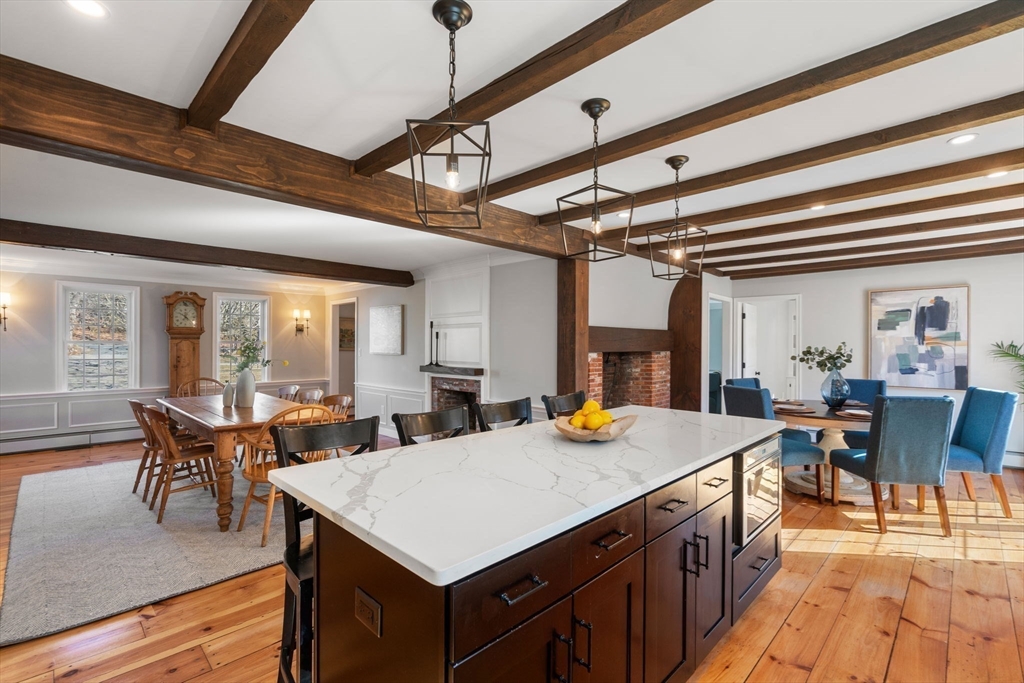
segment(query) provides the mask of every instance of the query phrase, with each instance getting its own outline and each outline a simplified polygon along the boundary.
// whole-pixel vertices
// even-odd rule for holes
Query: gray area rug
[[[156,510],[150,511],[139,494],[131,494],[137,463],[131,461],[23,476],[18,494],[0,615],[0,646],[36,638],[172,597],[280,562],[285,544],[283,507],[277,503],[267,547],[260,547],[265,507],[254,502],[243,533],[235,532],[248,482],[236,475],[232,528],[221,534],[216,524],[216,502],[209,492],[199,488],[170,496],[162,524],[156,524]]]

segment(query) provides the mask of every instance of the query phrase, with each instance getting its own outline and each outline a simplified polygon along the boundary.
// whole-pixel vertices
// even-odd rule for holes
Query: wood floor
[[[953,539],[942,539],[933,499],[923,514],[907,499],[899,512],[889,511],[889,534],[877,534],[872,508],[820,506],[809,498],[787,494],[783,520],[786,550],[781,571],[690,681],[879,682],[918,682],[1024,681],[1024,471],[1007,471],[1005,479],[1015,519],[1004,519],[986,478],[974,477],[979,503],[969,502],[959,477],[949,476],[947,489],[954,530]],[[143,681],[244,683],[276,680],[284,578],[280,567],[272,567],[56,635],[0,649],[0,680],[4,683],[47,683],[89,681]],[[0,595],[17,493],[22,475],[137,458],[137,442],[63,452],[46,452],[0,457]]]

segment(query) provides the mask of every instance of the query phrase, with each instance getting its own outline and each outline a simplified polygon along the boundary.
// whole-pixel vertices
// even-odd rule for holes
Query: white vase
[[[245,408],[253,407],[256,390],[255,383],[255,378],[250,369],[246,368],[240,372],[236,380],[235,393],[235,403],[236,407]]]
[[[233,405],[234,397],[234,389],[229,381],[225,385],[223,393],[223,407],[230,407]]]

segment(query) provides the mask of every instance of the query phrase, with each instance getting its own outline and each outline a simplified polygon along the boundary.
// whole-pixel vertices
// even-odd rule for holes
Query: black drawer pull
[[[559,673],[556,662],[557,657],[552,656],[551,661],[553,677],[560,683],[570,683],[572,675],[573,653],[573,639],[560,634],[554,631],[555,641],[555,649],[557,650],[558,643],[564,643],[567,648],[568,677]]]
[[[592,659],[593,629],[593,624],[579,618],[575,618],[574,629],[577,624],[587,631],[588,638],[586,659],[580,657],[576,657],[575,660],[578,664],[586,668],[588,672],[592,672]]]
[[[717,488],[729,481],[729,479],[721,477],[716,477],[704,482],[704,486],[709,486],[713,488]],[[717,483],[711,483],[715,481]]]
[[[698,540],[696,544],[697,551],[696,556],[696,562],[698,566],[698,577],[699,575],[699,568],[710,569],[709,564],[710,556],[710,541],[709,536],[697,534],[693,534]],[[705,562],[700,562],[700,540],[704,540],[705,556]]]
[[[512,606],[521,601],[530,595],[542,589],[548,585],[548,581],[542,581],[536,574],[524,577],[524,580],[529,580],[533,585],[530,589],[517,597],[513,598],[509,598],[508,593],[515,586],[522,582],[522,580],[503,590],[498,596],[501,600],[505,602],[507,606]]]
[[[689,501],[685,501],[678,499],[671,499],[666,503],[659,506],[657,508],[668,512],[673,513],[681,508],[689,505]],[[675,503],[675,506],[670,504]]]
[[[593,543],[606,551],[610,551],[619,545],[625,542],[632,537],[632,533],[628,533],[620,530],[613,530]],[[604,539],[616,534],[620,539],[610,544],[605,543]]]
[[[758,556],[757,560],[761,561],[760,566],[755,566],[755,564],[751,564],[749,568],[755,569],[755,571],[759,572],[763,571],[766,566],[771,562],[770,558]]]
[[[682,548],[682,558],[683,568],[686,572],[699,577],[700,575],[699,553],[700,549],[699,543],[695,543],[688,540],[684,539],[684,544]],[[695,549],[694,563],[692,563],[697,569],[690,569],[690,563],[687,562],[687,550],[691,547]]]

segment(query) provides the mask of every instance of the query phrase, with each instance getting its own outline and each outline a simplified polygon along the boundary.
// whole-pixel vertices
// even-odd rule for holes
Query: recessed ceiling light
[[[67,5],[79,12],[90,17],[97,18],[105,18],[109,13],[105,6],[95,0],[65,0]]]
[[[627,218],[631,215],[629,211],[625,211],[617,214],[619,218]]]
[[[974,140],[979,136],[975,133],[969,133],[954,137],[948,140],[948,144],[957,145],[965,144]]]
[[[1009,171],[1003,170],[1001,171],[996,171],[991,173],[987,175],[987,178],[993,179],[1003,177],[1008,175]]]
[[[822,204],[818,204],[810,207],[810,210],[815,211],[823,210],[826,206]]]

